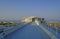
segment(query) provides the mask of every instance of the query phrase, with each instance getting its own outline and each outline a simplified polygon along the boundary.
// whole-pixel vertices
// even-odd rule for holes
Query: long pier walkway
[[[9,35],[4,38],[6,39],[51,39],[48,34],[45,34],[47,33],[43,31],[43,30],[33,23],[32,25],[32,23],[30,24],[24,25],[26,26],[22,28],[13,33],[12,33]]]

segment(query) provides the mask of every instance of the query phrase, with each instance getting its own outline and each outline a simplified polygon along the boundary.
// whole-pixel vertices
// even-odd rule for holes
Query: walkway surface
[[[23,27],[15,32],[10,34],[11,35],[6,36],[5,39],[51,39],[45,32],[36,25],[31,23],[32,24],[28,24],[24,26],[26,27]]]

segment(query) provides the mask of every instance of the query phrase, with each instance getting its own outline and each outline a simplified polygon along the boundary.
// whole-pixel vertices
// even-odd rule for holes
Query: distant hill
[[[1,23],[1,21],[6,22],[21,22],[21,20],[0,20]]]
[[[46,20],[46,22],[56,22],[60,23],[60,20]]]

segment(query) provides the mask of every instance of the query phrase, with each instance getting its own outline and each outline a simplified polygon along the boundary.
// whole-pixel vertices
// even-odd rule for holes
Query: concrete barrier
[[[23,24],[16,26],[6,30],[2,33],[0,35],[0,39],[5,39],[3,38],[10,34],[16,31],[25,25],[29,24],[27,23],[23,23]]]

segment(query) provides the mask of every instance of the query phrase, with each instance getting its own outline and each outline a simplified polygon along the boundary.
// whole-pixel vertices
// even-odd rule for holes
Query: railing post
[[[58,31],[57,33],[58,28],[56,26],[56,35],[58,38],[57,34],[58,36]]]

